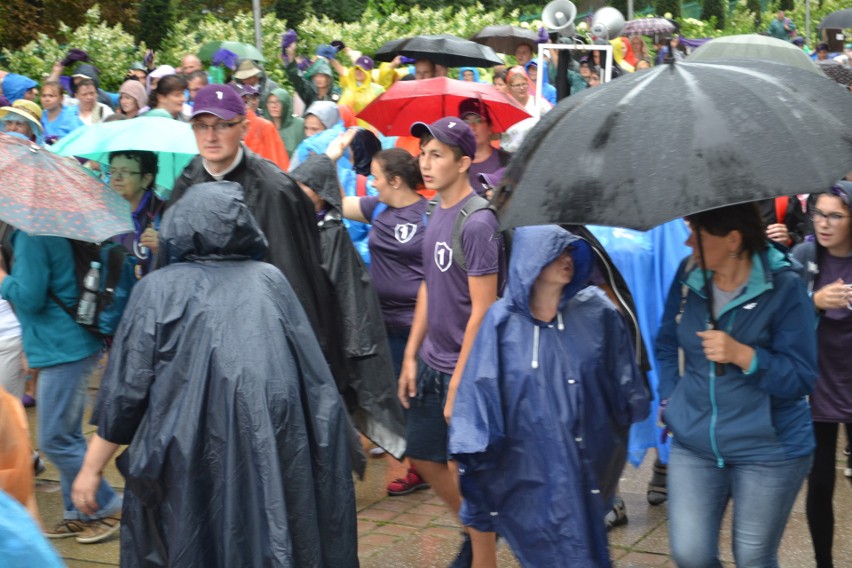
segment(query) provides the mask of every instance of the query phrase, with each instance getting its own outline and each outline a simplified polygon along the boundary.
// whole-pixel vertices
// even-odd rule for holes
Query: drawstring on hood
[[[525,315],[534,326],[532,368],[537,369],[539,364],[540,326],[553,327],[553,324],[538,324],[532,314],[529,305],[533,285],[543,269],[557,258],[569,245],[574,247],[573,253],[574,275],[571,281],[563,289],[556,316],[556,329],[561,332],[565,329],[562,313],[570,299],[587,286],[593,267],[593,259],[591,247],[585,240],[555,225],[548,226],[520,227],[516,229],[513,239],[512,255],[508,277],[506,298],[512,311]]]

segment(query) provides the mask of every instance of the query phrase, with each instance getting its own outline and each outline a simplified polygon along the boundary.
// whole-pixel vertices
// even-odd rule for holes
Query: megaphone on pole
[[[541,15],[542,21],[545,27],[550,31],[556,32],[560,35],[565,36],[573,36],[575,32],[574,22],[577,12],[576,6],[569,0],[553,0],[544,7]]]
[[[594,13],[590,30],[593,39],[599,39],[607,41],[620,36],[625,24],[625,20],[623,14],[615,8],[607,6],[598,10]]]

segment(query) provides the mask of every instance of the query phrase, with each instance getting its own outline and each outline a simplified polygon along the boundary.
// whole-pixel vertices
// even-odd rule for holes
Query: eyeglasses
[[[524,89],[529,88],[529,84],[526,82],[522,82],[524,83],[516,83],[508,85],[512,88],[517,89]]]
[[[463,118],[464,122],[469,125],[474,125],[481,124],[483,121],[482,117],[473,114],[469,114]]]
[[[112,178],[119,179],[123,179],[128,177],[132,175],[141,175],[141,172],[134,172],[127,170],[110,170],[110,177]]]
[[[218,134],[224,133],[235,126],[242,124],[243,121],[235,121],[233,122],[220,122],[213,124],[206,124],[198,122],[192,124],[191,128],[198,133],[206,133],[212,130]]]
[[[824,220],[826,221],[828,225],[833,226],[839,224],[843,219],[851,217],[848,215],[842,215],[838,213],[824,213],[816,209],[814,209],[809,212],[809,217],[812,221],[816,222]]]

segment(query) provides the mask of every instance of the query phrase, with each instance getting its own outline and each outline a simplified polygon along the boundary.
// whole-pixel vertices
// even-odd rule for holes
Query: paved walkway
[[[356,482],[360,558],[362,568],[445,568],[453,559],[461,541],[459,524],[431,490],[421,491],[403,497],[388,497],[384,490],[387,481],[405,474],[403,468],[389,457],[370,459],[365,481]],[[650,475],[650,457],[640,469],[626,468],[621,484],[621,493],[627,505],[629,523],[610,532],[611,555],[617,568],[675,567],[668,556],[667,517],[666,506],[652,507],[645,502],[645,487]],[[814,566],[804,509],[803,491],[796,503],[781,546],[780,563],[784,568],[810,568]],[[835,566],[852,566],[852,483],[843,476],[840,461],[835,499]],[[101,568],[118,565],[119,552],[118,537],[97,545],[82,545],[69,538],[54,542],[70,568]],[[56,523],[61,516],[61,495],[56,470],[48,463],[48,469],[37,481],[38,502],[45,524]],[[734,566],[730,546],[730,510],[723,525],[721,553],[725,566]],[[518,563],[507,546],[497,552],[500,568],[518,568]],[[116,488],[123,488],[123,480],[112,464],[104,475]],[[35,425],[35,413],[32,409],[28,411],[32,433]],[[86,426],[87,434],[94,428]]]

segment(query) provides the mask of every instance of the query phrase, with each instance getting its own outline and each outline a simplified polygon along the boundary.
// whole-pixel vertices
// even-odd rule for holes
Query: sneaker
[[[405,477],[396,479],[388,484],[387,489],[388,495],[395,496],[399,496],[408,494],[418,490],[429,489],[430,485],[424,481],[418,473],[412,469],[409,469]]]
[[[93,520],[85,523],[85,529],[76,537],[76,541],[83,544],[90,544],[102,542],[118,531],[120,527],[121,516],[118,514],[114,516],[109,516]]]
[[[607,513],[604,519],[607,531],[608,531],[617,526],[627,524],[628,520],[626,513],[626,506],[622,498],[617,495],[614,499],[613,507],[611,511]]]
[[[447,568],[471,568],[473,559],[472,544],[470,537],[465,533],[463,541],[457,556],[454,560]]]
[[[649,504],[653,506],[661,505],[667,501],[667,465],[662,463],[658,458],[654,464],[652,477],[647,486],[646,498]]]
[[[57,539],[66,538],[79,535],[86,529],[86,523],[78,520],[63,520],[52,529],[46,529],[43,533],[46,538],[53,539]]]
[[[46,469],[46,465],[41,457],[38,452],[34,452],[33,457],[34,475],[37,476],[43,473]]]
[[[852,478],[852,456],[848,456],[850,457],[847,457],[847,466],[844,471],[844,476],[848,478]]]

